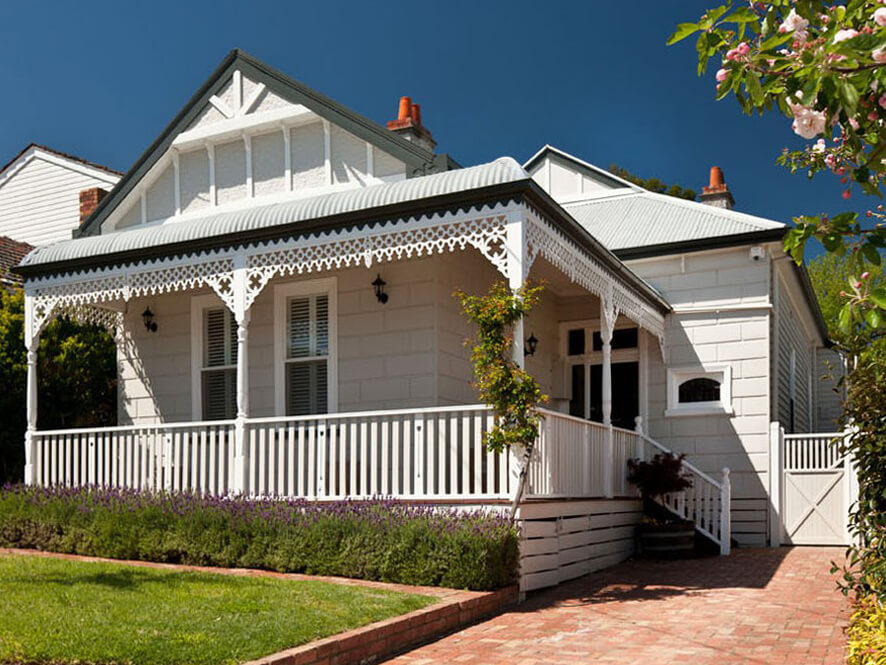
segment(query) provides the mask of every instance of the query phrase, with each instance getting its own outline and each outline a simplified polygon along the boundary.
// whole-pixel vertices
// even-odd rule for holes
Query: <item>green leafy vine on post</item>
[[[510,516],[513,521],[522,494],[529,462],[542,418],[535,407],[547,400],[536,380],[513,360],[513,326],[530,312],[539,299],[544,286],[526,283],[514,292],[503,282],[496,282],[486,295],[472,296],[460,291],[455,293],[467,318],[477,326],[477,340],[467,340],[466,345],[473,345],[471,356],[476,380],[474,384],[482,401],[489,405],[496,418],[494,426],[484,434],[484,444],[488,450],[500,452],[516,447],[523,452],[520,476]]]

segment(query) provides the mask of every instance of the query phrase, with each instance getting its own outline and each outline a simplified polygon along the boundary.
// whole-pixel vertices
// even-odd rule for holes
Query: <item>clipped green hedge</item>
[[[390,500],[352,501],[320,503],[297,500],[252,500],[240,497],[203,497],[192,494],[148,493],[116,489],[82,488],[40,488],[17,485],[0,489],[0,546],[25,548],[102,557],[213,566],[252,568],[474,590],[493,590],[513,583],[517,576],[518,534],[505,518],[495,515],[405,504]]]
[[[873,594],[857,601],[847,629],[847,650],[846,665],[886,665],[886,609]]]

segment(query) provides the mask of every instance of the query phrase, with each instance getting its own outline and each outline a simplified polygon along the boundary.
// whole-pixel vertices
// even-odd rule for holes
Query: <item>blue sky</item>
[[[438,147],[467,166],[508,154],[523,162],[547,142],[605,168],[614,162],[636,173],[700,190],[713,164],[722,166],[739,210],[787,222],[795,214],[846,210],[836,178],[825,174],[811,182],[774,164],[783,145],[801,145],[784,117],[745,117],[733,101],[714,102],[712,72],[702,79],[696,77],[694,44],[690,41],[669,48],[663,44],[677,22],[696,19],[712,3],[687,0],[676,2],[492,2],[452,0],[437,3],[212,1],[82,2],[7,2],[0,4],[0,37],[8,64],[0,70],[0,162],[6,161],[29,142],[38,142],[126,171],[231,48],[238,47],[379,122],[395,118],[399,96],[407,94],[422,105],[423,120],[438,142]],[[860,210],[873,205],[856,191],[850,204]]]

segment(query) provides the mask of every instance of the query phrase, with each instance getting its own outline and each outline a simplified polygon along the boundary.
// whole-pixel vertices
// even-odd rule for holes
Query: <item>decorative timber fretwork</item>
[[[658,338],[660,345],[664,345],[665,324],[663,316],[596,260],[542,217],[540,213],[530,206],[526,206],[526,229],[525,234],[527,263],[523,273],[528,274],[529,268],[537,256],[541,255],[572,281],[600,298],[602,315],[611,329],[619,313],[623,314]]]
[[[535,211],[522,203],[502,203],[374,224],[255,245],[142,262],[26,281],[26,295],[30,301],[29,334],[36,335],[55,316],[76,314],[80,318],[111,327],[117,326],[130,298],[210,287],[240,321],[274,276],[292,276],[400,260],[474,247],[506,278],[519,282],[527,277],[534,259],[540,254],[572,280],[601,299],[601,311],[611,326],[620,312],[663,341],[664,320],[660,313],[627,287],[624,282]],[[518,251],[522,260],[509,256],[508,245],[516,239]],[[522,235],[522,252],[519,239],[514,233]]]

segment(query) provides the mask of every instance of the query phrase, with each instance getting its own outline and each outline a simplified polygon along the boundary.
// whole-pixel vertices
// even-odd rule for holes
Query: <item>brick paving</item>
[[[843,662],[844,629],[850,604],[836,589],[829,571],[831,561],[842,559],[842,548],[735,549],[731,556],[668,562],[632,561],[529,596],[528,600],[515,609],[388,661],[389,665],[431,665],[455,663],[473,665],[625,664],[629,663],[714,665],[765,664],[788,665],[839,664]]]

